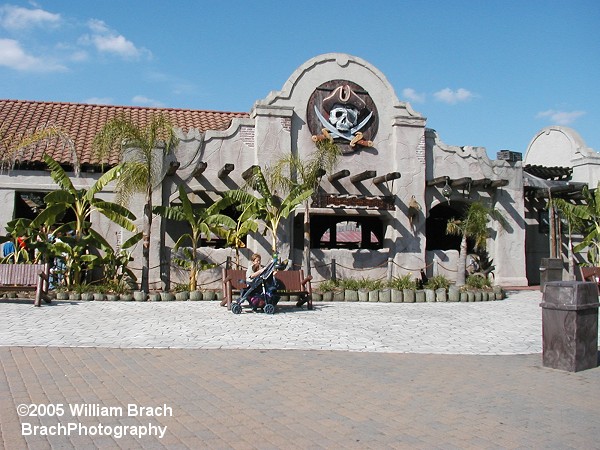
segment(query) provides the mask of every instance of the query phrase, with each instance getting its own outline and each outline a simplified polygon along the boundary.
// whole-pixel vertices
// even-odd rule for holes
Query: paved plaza
[[[275,316],[246,311],[237,317],[215,302],[57,302],[37,308],[24,301],[3,301],[0,305],[0,444],[7,448],[144,448],[291,449],[334,448],[600,448],[600,368],[571,373],[541,366],[541,294],[537,291],[510,291],[507,300],[476,303],[316,303],[313,312],[283,304]]]

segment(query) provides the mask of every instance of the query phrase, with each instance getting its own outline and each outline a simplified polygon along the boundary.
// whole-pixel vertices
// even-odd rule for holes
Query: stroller
[[[273,274],[277,271],[285,269],[286,263],[282,264],[278,262],[278,257],[275,255],[273,259],[265,267],[262,273],[251,281],[246,289],[243,290],[239,298],[232,303],[231,310],[234,314],[240,314],[242,311],[242,304],[247,300],[254,311],[261,309],[267,314],[274,314],[276,306],[280,298],[276,293],[278,285],[278,281]]]

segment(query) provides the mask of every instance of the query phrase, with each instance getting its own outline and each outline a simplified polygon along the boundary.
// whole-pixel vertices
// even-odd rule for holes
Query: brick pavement
[[[241,449],[300,448],[597,448],[600,437],[600,369],[571,373],[541,367],[541,354],[422,354],[372,350],[344,351],[263,348],[255,335],[244,335],[246,348],[116,348],[109,346],[22,346],[10,341],[10,335],[2,335],[0,351],[0,441],[5,448],[194,448]],[[69,423],[90,427],[144,426],[167,427],[164,437],[80,436],[76,431],[69,436],[22,436],[22,423],[50,426]],[[72,417],[68,410],[60,417],[18,417],[18,404],[91,404],[123,411],[110,417]],[[174,411],[171,417],[129,417],[126,410],[129,404],[157,407],[165,404]],[[246,328],[277,317],[248,314],[243,323],[219,309],[213,315]],[[484,322],[471,325],[466,337],[475,340],[481,335],[482,349],[489,348],[493,333],[484,332]],[[34,309],[28,304],[21,327],[28,325],[26,317],[49,311],[62,306]],[[102,318],[96,323],[78,323],[80,329],[103,334]],[[448,309],[439,304],[429,312],[429,318],[448,315]],[[519,340],[518,333],[496,330],[503,340]],[[363,315],[363,326],[357,333],[369,333],[369,316]],[[352,309],[360,305],[339,304],[332,309]],[[56,331],[68,341],[75,332]],[[23,331],[12,325],[13,338]],[[289,313],[279,317],[305,317]],[[508,330],[521,330],[516,322]],[[37,337],[36,329],[26,336]],[[286,342],[290,335],[279,335]],[[182,335],[190,332],[183,326]],[[109,319],[103,325],[112,326]]]

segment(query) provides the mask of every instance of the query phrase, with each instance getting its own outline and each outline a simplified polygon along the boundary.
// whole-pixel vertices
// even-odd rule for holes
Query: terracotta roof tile
[[[79,161],[82,166],[99,165],[100,161],[94,156],[92,145],[94,137],[108,120],[123,113],[142,125],[146,124],[152,114],[163,113],[169,118],[173,125],[186,131],[195,128],[203,132],[210,130],[224,130],[228,128],[233,118],[249,117],[249,113],[159,108],[102,105],[14,100],[0,100],[0,130],[4,136],[17,136],[44,126],[54,126],[65,132],[74,142]],[[29,147],[21,151],[17,159],[22,165],[42,165],[42,155],[46,151],[62,165],[72,165],[71,150],[56,138],[48,142]],[[110,155],[109,165],[117,163],[118,159],[116,155]]]

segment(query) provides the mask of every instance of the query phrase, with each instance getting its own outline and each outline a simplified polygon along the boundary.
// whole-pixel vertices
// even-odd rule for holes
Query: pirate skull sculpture
[[[344,132],[346,132],[353,128],[358,122],[359,111],[355,108],[347,105],[335,104],[333,108],[330,110],[329,117],[329,122],[336,127],[337,130]]]

